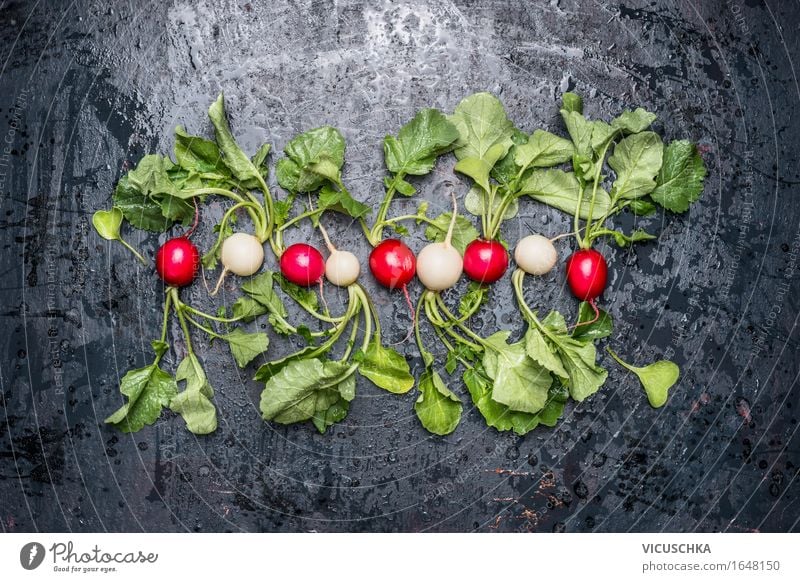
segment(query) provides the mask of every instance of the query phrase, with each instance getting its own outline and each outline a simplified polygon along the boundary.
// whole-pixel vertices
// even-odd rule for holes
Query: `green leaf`
[[[414,386],[414,379],[410,372],[409,366],[404,357],[393,349],[381,346],[379,337],[375,335],[360,360],[359,373],[371,381],[380,388],[396,394],[402,394],[407,392]]]
[[[155,154],[150,154],[144,156],[133,170],[128,172],[127,177],[130,184],[140,192],[147,196],[162,194],[173,196],[177,194],[177,189],[170,178],[168,172],[174,165],[168,158]]]
[[[524,340],[526,353],[532,360],[558,377],[567,380],[569,376],[557,352],[552,349],[551,344],[543,333],[534,325],[530,325],[526,333]]]
[[[678,380],[680,373],[680,369],[674,362],[667,360],[660,360],[643,367],[636,367],[626,363],[619,358],[611,349],[606,348],[610,355],[622,366],[637,376],[647,395],[650,405],[655,408],[659,408],[665,404],[668,397],[668,391]]]
[[[266,382],[275,375],[282,369],[291,362],[307,358],[310,354],[316,350],[315,346],[309,345],[296,352],[268,362],[259,367],[254,376],[254,380],[262,382]]]
[[[560,112],[568,132],[572,140],[577,155],[583,158],[593,160],[592,135],[594,127],[592,122],[588,120],[579,111],[562,109]]]
[[[475,184],[467,193],[464,199],[464,206],[467,211],[476,216],[482,216],[488,204],[489,195],[483,188]],[[515,198],[506,208],[503,216],[503,220],[508,220],[515,217],[518,212],[518,203]],[[496,195],[493,200],[492,209],[492,213],[496,212],[506,196],[513,195],[502,189],[497,192],[501,195]]]
[[[273,281],[275,274],[270,271],[266,271],[247,280],[241,287],[244,292],[267,309],[270,313],[274,313],[281,317],[286,317],[288,312],[281,299],[275,291]],[[240,308],[240,313],[244,313],[243,308],[251,306],[242,305]],[[237,312],[236,304],[234,304],[234,316]],[[281,275],[277,275],[280,282],[282,279]]]
[[[338,182],[340,178],[340,172],[344,162],[345,141],[338,129],[328,126],[323,126],[308,131],[293,138],[283,150],[287,157],[279,161],[276,172],[279,184],[291,192],[313,192],[320,189],[327,181]]]
[[[536,200],[572,215],[577,211],[578,200],[580,192],[580,185],[574,173],[555,169],[535,170],[520,184],[520,194],[527,195]],[[601,216],[607,212],[611,204],[611,200],[608,194],[602,188],[598,188],[593,212],[595,217]],[[586,189],[581,206],[581,218],[587,218],[591,195],[590,187]]]
[[[513,124],[508,118],[501,102],[494,96],[488,93],[476,93],[462,100],[448,119],[458,128],[459,136],[454,153],[459,162],[456,166],[456,170],[470,176],[487,191],[489,189],[488,182],[489,172],[496,162],[505,157],[512,145],[515,128]]]
[[[147,425],[153,424],[161,414],[163,407],[168,406],[171,400],[177,392],[177,386],[175,380],[171,375],[160,368],[156,362],[148,366],[128,371],[120,382],[120,393],[129,398],[127,402],[109,417],[104,420],[123,432],[135,432]]]
[[[325,433],[328,427],[343,420],[347,416],[349,409],[349,402],[343,398],[340,397],[337,401],[332,404],[325,410],[317,410],[312,417],[312,422],[317,429],[321,434]]]
[[[517,165],[521,167],[550,167],[570,161],[575,153],[575,149],[571,141],[542,130],[536,130],[525,144],[515,146],[515,160]]]
[[[348,367],[340,362],[325,361],[314,358],[291,361],[267,381],[261,394],[260,409],[264,419],[286,424],[312,419],[316,415],[327,410],[341,399],[351,402],[355,393],[355,380]]]
[[[260,173],[248,156],[241,150],[231,132],[226,115],[224,98],[221,93],[216,101],[209,108],[208,115],[214,127],[217,145],[223,156],[223,161],[234,177],[243,182],[257,182],[261,177]]]
[[[371,209],[370,207],[356,200],[345,190],[337,190],[328,186],[323,186],[319,193],[318,204],[318,208],[325,210],[330,210],[341,213],[356,219],[364,217],[370,213]]]
[[[161,202],[143,193],[135,184],[130,181],[129,174],[122,177],[117,184],[112,198],[114,206],[122,211],[124,216],[134,227],[154,232],[163,232],[172,225],[173,221],[163,216]]]
[[[237,299],[233,306],[232,310],[234,318],[239,319],[245,322],[251,321],[259,316],[267,313],[268,311],[266,307],[254,299],[248,296],[242,296]]]
[[[613,237],[617,245],[624,248],[633,244],[634,243],[657,239],[657,237],[648,233],[641,229],[637,229],[628,235],[618,230],[603,229],[596,232],[597,234],[608,235]]]
[[[201,173],[214,173],[226,177],[231,177],[230,169],[226,166],[216,143],[201,137],[189,135],[181,125],[175,127],[175,143],[174,150],[175,158],[180,166],[186,170]]]
[[[483,365],[489,377],[494,380],[492,396],[495,401],[517,411],[535,413],[541,410],[546,404],[548,390],[552,382],[552,377],[547,370],[527,355],[524,342],[507,343],[510,331],[500,331],[487,338],[485,342],[491,346],[484,351]]]
[[[508,153],[508,148],[503,144],[496,144],[487,150],[482,158],[470,157],[460,159],[454,167],[454,170],[471,178],[486,192],[490,191],[489,177],[494,165]]]
[[[467,369],[462,376],[470,394],[473,402],[489,426],[493,427],[500,431],[512,430],[519,435],[526,434],[541,424],[548,426],[554,426],[563,412],[566,398],[560,390],[551,388],[546,405],[539,413],[535,414],[513,411],[506,406],[498,403],[492,397],[492,383],[478,362],[472,369]]]
[[[597,391],[605,382],[608,372],[596,364],[596,352],[595,347],[591,340],[587,341],[577,340],[570,335],[563,317],[560,313],[553,311],[541,322],[545,330],[544,335],[553,352],[557,353],[567,375],[570,395],[577,401],[581,401]]]
[[[413,185],[406,181],[395,176],[394,180],[390,181],[390,184],[394,184],[396,191],[405,196],[411,196],[415,194],[417,190]]]
[[[307,309],[312,310],[316,310],[318,306],[318,298],[316,292],[310,288],[301,287],[287,280],[280,274],[276,274],[276,278],[282,290],[296,302]]]
[[[285,199],[274,201],[275,220],[274,221],[276,226],[281,226],[288,220],[295,201],[295,194],[290,192]]]
[[[616,198],[629,199],[637,198],[648,194],[656,188],[655,176],[659,173],[662,163],[663,145],[659,136],[653,132],[643,132],[628,136],[616,144],[613,155],[608,159],[608,164],[615,171],[617,176],[612,189],[612,193]]]
[[[646,216],[654,214],[656,211],[656,206],[646,198],[638,198],[628,202],[628,206],[635,215],[640,216]]]
[[[251,161],[261,175],[266,181],[269,171],[267,163],[267,157],[271,149],[271,144],[265,143],[260,146],[256,153],[251,159]]]
[[[459,303],[459,313],[462,317],[470,313],[474,313],[482,305],[487,301],[489,292],[489,287],[473,281],[470,281],[466,292],[462,297]]]
[[[239,367],[244,367],[258,356],[267,350],[269,343],[267,335],[263,332],[249,333],[245,332],[238,327],[230,333],[222,337],[228,342],[233,356]]]
[[[396,138],[388,134],[384,140],[384,157],[387,168],[394,174],[411,175],[425,175],[431,171],[438,156],[450,150],[459,136],[458,129],[440,112],[434,109],[421,109],[414,118],[401,128]],[[404,181],[404,186],[396,185],[398,191],[405,195],[413,194],[414,187]]]
[[[578,95],[574,93],[570,92],[565,92],[562,96],[562,110],[569,112],[576,112],[582,115],[583,111],[583,103],[582,98]]]
[[[183,417],[189,431],[195,434],[208,434],[214,432],[217,427],[217,411],[210,399],[213,397],[214,392],[197,357],[190,352],[181,362],[176,371],[176,381],[186,381],[185,389],[173,397],[170,403],[170,408]]]
[[[656,187],[651,195],[653,200],[668,210],[678,213],[687,211],[690,204],[698,200],[702,194],[704,180],[707,173],[703,160],[696,146],[688,141],[680,140],[669,143],[664,152],[664,161],[656,181]]]
[[[120,229],[123,218],[123,212],[118,208],[115,207],[110,210],[99,210],[94,213],[92,217],[92,223],[99,236],[111,241],[120,239]]]
[[[462,256],[467,245],[474,240],[478,238],[479,234],[477,230],[470,220],[459,214],[456,218],[451,240],[453,247],[457,249]],[[446,236],[452,216],[452,212],[444,212],[434,219],[433,224],[429,224],[425,231],[425,235],[428,240],[434,242],[443,242]]]
[[[446,387],[439,374],[427,367],[419,379],[419,395],[414,406],[417,415],[424,428],[433,434],[444,435],[452,433],[460,422],[462,410],[462,405],[459,398]]]
[[[627,110],[612,121],[611,125],[614,129],[622,131],[626,133],[639,133],[649,128],[656,119],[656,115],[642,108],[638,108],[633,111]]]
[[[579,308],[578,324],[574,328],[572,332],[572,337],[581,341],[601,339],[610,336],[613,330],[613,321],[610,315],[605,311],[598,308],[599,316],[595,322],[590,324],[586,323],[595,319],[595,311],[589,302],[582,301]]]

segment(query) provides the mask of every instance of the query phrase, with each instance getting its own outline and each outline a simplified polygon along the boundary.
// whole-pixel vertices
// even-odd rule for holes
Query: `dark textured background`
[[[579,2],[575,0],[418,2],[296,1],[106,2],[86,0],[73,2],[0,2],[0,123],[2,216],[0,372],[0,525],[3,531],[421,531],[797,531],[800,512],[800,438],[798,434],[798,219],[798,82],[792,60],[798,56],[800,14],[796,2]],[[615,349],[637,363],[668,353],[682,366],[682,378],[664,409],[652,410],[634,379],[613,366],[605,389],[579,406],[570,406],[556,430],[538,429],[524,438],[489,430],[469,405],[457,432],[443,439],[426,434],[411,412],[415,393],[396,398],[362,382],[349,418],[322,436],[309,425],[287,427],[264,424],[257,413],[259,386],[235,366],[226,347],[198,339],[222,418],[216,435],[196,439],[171,414],[136,435],[121,435],[101,423],[120,403],[117,380],[129,368],[150,361],[148,341],[157,334],[163,288],[123,248],[100,240],[88,226],[92,211],[108,206],[111,189],[125,167],[149,150],[167,153],[175,124],[207,135],[206,108],[224,89],[234,130],[250,153],[264,140],[280,149],[293,134],[326,122],[340,127],[349,141],[345,179],[357,197],[375,203],[382,197],[381,139],[426,105],[450,111],[463,96],[482,89],[498,93],[519,128],[561,130],[557,99],[568,88],[584,94],[589,115],[609,117],[639,104],[659,114],[659,130],[668,138],[687,137],[701,142],[710,171],[703,200],[684,216],[659,216],[643,224],[662,237],[631,252],[610,248],[610,287],[602,301],[616,319]],[[528,201],[503,233],[510,242],[533,229],[552,236],[570,228],[566,216]],[[506,279],[474,326],[486,335],[499,327],[522,331]],[[560,272],[527,284],[534,305],[575,312]],[[367,283],[377,299],[390,342],[402,340],[409,322],[402,300]],[[448,158],[421,184],[422,196],[441,206],[441,188],[454,163]],[[152,254],[159,239],[130,231],[129,240]],[[353,227],[345,240],[364,258],[368,250]],[[185,295],[213,310],[200,284]],[[238,281],[232,278],[222,299],[229,304],[238,296]],[[184,347],[176,340],[165,364],[174,366]],[[287,341],[273,338],[270,356],[288,351]],[[222,209],[215,201],[204,211],[209,225]],[[419,369],[413,344],[400,346]],[[451,385],[468,401],[465,389],[456,378]],[[411,245],[418,250],[424,242],[417,231]],[[330,290],[334,310],[342,300]],[[207,225],[198,239],[208,245]]]

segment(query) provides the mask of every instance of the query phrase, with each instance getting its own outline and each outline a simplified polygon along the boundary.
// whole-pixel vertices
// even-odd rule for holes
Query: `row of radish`
[[[602,235],[623,246],[655,238],[640,229],[629,234],[607,227],[607,220],[624,209],[645,216],[660,206],[681,213],[700,196],[705,169],[695,146],[681,140],[665,146],[650,128],[655,116],[641,109],[626,111],[609,123],[585,118],[579,97],[565,93],[561,109],[569,139],[539,129],[528,135],[515,128],[496,97],[481,92],[464,99],[450,116],[425,108],[383,145],[387,168],[386,191],[373,225],[366,224],[369,208],[352,197],[341,178],[346,144],[339,131],[325,125],[295,137],[276,166],[277,180],[288,196],[275,201],[266,183],[268,144],[249,159],[236,144],[228,125],[221,96],[209,110],[216,141],[176,131],[176,161],[149,155],[117,185],[112,211],[98,211],[92,219],[100,236],[119,241],[142,258],[119,234],[123,217],[140,229],[162,231],[179,222],[192,225],[186,234],[168,240],[156,251],[155,269],[167,286],[161,338],[153,342],[154,363],[126,374],[119,387],[128,400],[107,420],[122,430],[134,431],[154,422],[165,406],[182,415],[192,433],[212,433],[217,424],[212,388],[191,345],[191,326],[210,338],[227,341],[238,364],[244,366],[266,351],[269,341],[264,332],[246,332],[245,323],[264,315],[277,333],[301,335],[309,344],[293,354],[262,364],[254,377],[265,384],[260,403],[263,418],[282,424],[309,420],[321,431],[343,419],[355,394],[356,372],[391,393],[406,393],[416,384],[404,356],[381,343],[380,318],[366,290],[358,282],[362,267],[357,256],[334,246],[321,220],[326,212],[344,213],[359,223],[372,247],[368,263],[373,278],[386,288],[402,290],[412,311],[412,329],[425,367],[417,382],[416,414],[425,428],[439,435],[454,431],[461,418],[462,402],[446,385],[420,332],[422,314],[447,353],[446,371],[451,375],[459,366],[474,405],[490,426],[523,434],[541,424],[554,425],[569,398],[581,401],[602,387],[608,374],[596,361],[594,343],[611,335],[611,317],[596,305],[607,285],[607,260],[591,244]],[[524,196],[573,214],[577,250],[565,261],[566,280],[573,295],[582,302],[577,322],[569,328],[557,311],[540,320],[524,299],[523,274],[543,276],[556,266],[558,254],[551,239],[537,233],[523,237],[514,247],[513,289],[528,329],[523,340],[509,344],[507,331],[482,338],[467,323],[486,301],[491,285],[502,279],[509,266],[509,254],[500,233],[503,221],[510,219]],[[416,215],[388,216],[394,195],[413,196],[417,189],[405,178],[430,173],[438,157],[452,150],[458,161],[454,169],[474,182],[464,201],[470,213],[481,219],[482,236],[459,211],[454,188],[450,189],[452,211],[431,219],[424,203]],[[253,278],[240,285],[245,294],[233,305],[233,314],[208,314],[180,300],[178,289],[192,283],[202,267],[213,270],[218,260],[222,267],[213,295],[224,285],[227,274]],[[637,369],[609,350],[614,360],[639,377],[653,407],[665,404],[668,389],[678,380],[677,366],[665,360]],[[216,242],[203,257],[190,239],[197,226],[201,205],[212,195],[232,201],[218,225]],[[176,314],[188,351],[173,376],[161,368],[170,313]],[[324,280],[348,289],[348,305],[340,317],[320,309],[314,289]],[[305,243],[283,246],[283,233],[306,219],[319,230],[329,254],[327,261],[316,247]],[[404,234],[403,220],[427,223],[426,235],[433,240],[416,255],[399,238],[382,238],[386,227]],[[291,322],[276,285],[318,323],[318,331]],[[472,283],[455,314],[443,296],[464,274]],[[239,211],[248,214],[255,234],[233,230]],[[278,261],[280,275],[263,270],[267,243]],[[416,276],[425,288],[414,309],[407,287]],[[336,344],[349,328],[351,334],[343,353],[334,356]],[[616,177],[607,193],[606,164]],[[291,215],[304,194],[308,200],[300,212]],[[361,332],[361,349],[353,349]]]

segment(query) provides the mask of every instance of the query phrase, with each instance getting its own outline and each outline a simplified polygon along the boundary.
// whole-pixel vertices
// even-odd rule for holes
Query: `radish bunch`
[[[353,197],[344,182],[345,140],[337,129],[324,125],[299,134],[286,144],[274,172],[286,197],[274,200],[266,182],[270,147],[265,143],[251,158],[242,151],[229,128],[222,95],[208,109],[215,135],[213,141],[176,128],[174,158],[149,154],[119,180],[113,195],[114,208],[95,212],[91,220],[101,238],[119,242],[147,266],[148,259],[120,236],[124,222],[145,231],[163,232],[180,223],[189,230],[164,241],[154,254],[154,270],[166,286],[160,335],[152,343],[153,363],[126,373],[119,385],[127,399],[106,421],[127,433],[154,423],[165,406],[181,415],[191,433],[206,434],[217,429],[214,391],[196,352],[198,331],[204,339],[226,341],[236,363],[243,368],[266,351],[270,340],[264,331],[246,331],[246,324],[263,316],[276,334],[296,336],[307,344],[287,356],[261,364],[254,377],[264,384],[259,403],[263,419],[282,424],[311,421],[321,433],[345,418],[355,395],[356,374],[386,391],[400,395],[418,386],[414,409],[423,427],[438,436],[454,432],[462,417],[462,400],[440,375],[424,329],[429,328],[445,349],[445,369],[451,376],[459,368],[474,405],[489,426],[523,435],[539,425],[554,426],[569,400],[582,401],[598,391],[609,375],[598,361],[596,343],[612,335],[613,320],[598,304],[609,282],[609,249],[596,243],[603,238],[623,248],[656,238],[642,229],[625,232],[611,222],[623,210],[641,218],[659,210],[682,213],[701,196],[706,169],[695,144],[680,139],[665,145],[650,127],[656,116],[642,109],[626,111],[610,121],[588,119],[579,96],[565,92],[560,110],[567,136],[538,129],[529,134],[515,127],[497,97],[479,92],[460,101],[450,116],[433,109],[422,109],[394,135],[384,138],[385,192],[371,225],[367,222],[371,208]],[[515,217],[525,197],[572,215],[572,232],[550,238],[536,232],[523,237],[513,247],[515,269],[509,280],[527,329],[521,339],[512,343],[509,330],[485,336],[470,328],[469,320],[489,298],[490,285],[501,283],[511,262],[502,224]],[[325,226],[331,213],[344,216],[360,227],[372,248],[367,263],[375,281],[387,289],[402,291],[411,312],[411,327],[424,368],[416,381],[404,356],[383,343],[379,314],[360,280],[360,257],[333,244]],[[455,172],[470,181],[463,205],[481,228],[460,212],[450,183],[452,210],[429,217],[426,202],[413,214],[388,215],[395,196],[414,196],[421,178],[433,171],[438,158],[452,151],[456,157]],[[183,301],[180,289],[194,283],[201,266],[209,270],[222,265],[213,296],[231,273],[246,278],[230,315],[224,307],[212,314]],[[555,310],[542,317],[526,299],[525,276],[564,278],[573,296],[580,301],[573,324]],[[665,360],[641,367],[628,364],[606,345],[610,358],[639,379],[653,407],[663,406],[680,372],[675,364]],[[212,244],[203,256],[192,237],[199,225],[200,207],[211,197],[227,201]],[[387,228],[402,236],[408,232],[401,222],[423,223],[428,243],[417,254],[399,237],[383,238]],[[183,336],[178,367],[172,373],[161,367],[172,321]],[[325,279],[348,295],[340,314],[331,314],[323,293]],[[565,252],[564,275],[551,275],[560,254],[554,242],[573,235],[577,249]],[[293,321],[283,297],[292,298],[311,323]],[[409,289],[416,275],[424,288],[414,306]],[[455,309],[451,305],[463,274],[469,282]],[[312,243],[315,231],[322,237],[327,257]],[[302,242],[283,243],[303,227]],[[264,268],[274,255],[280,271]],[[248,216],[248,228],[239,228],[240,215]]]

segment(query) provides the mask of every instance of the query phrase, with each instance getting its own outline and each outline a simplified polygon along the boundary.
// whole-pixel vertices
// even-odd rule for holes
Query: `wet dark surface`
[[[2,224],[0,370],[0,525],[3,531],[628,531],[797,531],[800,527],[800,438],[798,434],[798,260],[800,256],[798,147],[797,8],[778,1],[602,3],[551,2],[223,2],[8,2],[0,4],[0,111]],[[566,88],[585,94],[589,114],[610,117],[626,106],[643,106],[659,114],[659,130],[668,138],[686,137],[702,142],[710,172],[704,197],[687,215],[652,218],[645,225],[662,236],[629,252],[607,248],[612,274],[604,302],[617,321],[616,349],[638,363],[667,353],[684,371],[665,408],[652,410],[634,380],[613,367],[604,390],[579,406],[570,406],[561,425],[520,438],[486,428],[478,412],[467,406],[458,431],[446,438],[428,436],[411,413],[415,393],[396,398],[362,382],[347,420],[321,436],[309,425],[287,427],[263,424],[256,409],[260,387],[235,366],[226,347],[197,338],[220,408],[220,429],[212,436],[195,438],[171,414],[136,435],[121,435],[101,423],[120,403],[117,380],[128,368],[149,362],[149,340],[157,335],[163,288],[121,248],[101,241],[90,229],[91,212],[105,206],[122,170],[146,151],[169,152],[173,125],[209,134],[205,111],[220,89],[226,93],[232,125],[249,153],[265,140],[280,149],[294,133],[328,122],[341,128],[348,141],[345,180],[358,198],[376,203],[382,195],[382,139],[424,105],[450,110],[464,96],[479,89],[499,93],[515,123],[528,132],[539,126],[561,133],[556,100]],[[510,242],[533,229],[551,235],[569,230],[566,216],[528,201],[503,233]],[[506,279],[474,326],[487,335],[499,327],[522,331]],[[403,302],[367,282],[379,304],[388,341],[401,341],[409,324]],[[536,304],[573,313],[560,273],[527,285]],[[422,195],[436,203],[454,162],[448,158],[421,185]],[[159,239],[135,232],[128,239],[151,254]],[[194,285],[192,301],[215,311],[201,285]],[[287,341],[273,337],[270,356],[289,351]],[[232,279],[221,301],[230,304],[240,292]],[[176,341],[165,363],[172,367],[184,350]],[[419,369],[414,346],[400,346]],[[455,378],[450,385],[468,401],[465,388]],[[212,202],[206,217],[219,217],[221,206]],[[420,230],[410,239],[417,250],[423,242]],[[199,235],[203,246],[211,239],[208,226]],[[366,258],[367,247],[360,241],[354,251]],[[347,241],[362,240],[354,227]],[[331,291],[332,309],[342,303]]]

